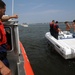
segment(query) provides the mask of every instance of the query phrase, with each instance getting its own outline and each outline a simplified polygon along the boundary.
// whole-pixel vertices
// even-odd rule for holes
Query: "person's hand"
[[[1,69],[1,74],[4,75],[12,75],[11,72],[11,70],[5,66]]]
[[[11,70],[3,64],[4,63],[0,61],[0,73],[3,75],[12,75],[11,72]]]
[[[14,14],[12,17],[12,18],[16,18],[17,20],[18,16],[19,15]]]

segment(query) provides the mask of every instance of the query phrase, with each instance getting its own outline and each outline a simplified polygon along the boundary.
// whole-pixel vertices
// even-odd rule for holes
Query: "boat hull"
[[[50,32],[47,32],[45,35],[46,39],[52,44],[54,49],[64,58],[66,59],[70,59],[75,58],[75,50],[73,46],[73,48],[69,47],[69,45],[62,41],[70,41],[72,39],[64,39],[58,40],[56,39],[52,36],[51,36]],[[75,41],[75,39],[72,40]]]

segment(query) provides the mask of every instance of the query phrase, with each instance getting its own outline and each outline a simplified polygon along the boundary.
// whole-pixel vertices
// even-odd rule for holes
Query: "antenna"
[[[14,0],[12,0],[12,16],[14,13]]]

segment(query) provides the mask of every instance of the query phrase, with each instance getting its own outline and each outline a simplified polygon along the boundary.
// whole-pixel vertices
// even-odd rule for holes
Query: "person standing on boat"
[[[6,22],[6,21],[14,19],[13,18],[17,19],[18,17],[19,16],[15,14],[11,16],[5,15],[3,15],[1,19],[3,21],[1,22]],[[7,43],[7,49],[10,50],[11,48],[11,35],[10,31],[6,31]]]
[[[4,65],[9,66],[8,60],[7,63],[4,61],[2,60],[6,58],[7,61],[6,54],[7,56],[6,45],[7,41],[6,34],[4,27],[4,26],[1,19],[4,14],[5,14],[6,6],[4,2],[2,1],[0,1],[0,60],[1,60],[6,64]]]
[[[3,15],[5,15],[6,8],[6,4],[1,0],[0,1],[0,66],[3,66],[1,67],[0,67],[0,71],[1,75],[11,75],[11,71],[10,73],[11,70],[9,68],[9,63],[7,59],[7,48],[6,50],[7,42],[6,33],[4,27],[4,26],[1,19]]]
[[[54,31],[54,36],[57,40],[58,39],[58,35],[60,31],[61,33],[61,30],[58,25],[58,21],[56,21],[53,27]]]
[[[55,22],[53,19],[52,22],[50,24],[50,32],[53,37],[54,35],[54,27],[53,29]]]
[[[71,26],[70,25],[67,20],[66,22],[65,20],[66,30],[69,31],[70,31]]]

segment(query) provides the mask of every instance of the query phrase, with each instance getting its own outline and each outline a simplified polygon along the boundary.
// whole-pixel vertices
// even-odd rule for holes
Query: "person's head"
[[[75,20],[72,21],[75,23]]]
[[[58,21],[55,22],[58,23]]]
[[[75,24],[75,20],[74,19],[72,24],[74,25]]]
[[[67,21],[63,22],[66,24],[69,22]]]
[[[56,23],[54,22],[56,21],[52,20],[52,24]]]
[[[55,22],[53,19],[52,22]]]
[[[6,4],[1,0],[0,1],[0,18],[4,15],[5,15],[6,8]]]

